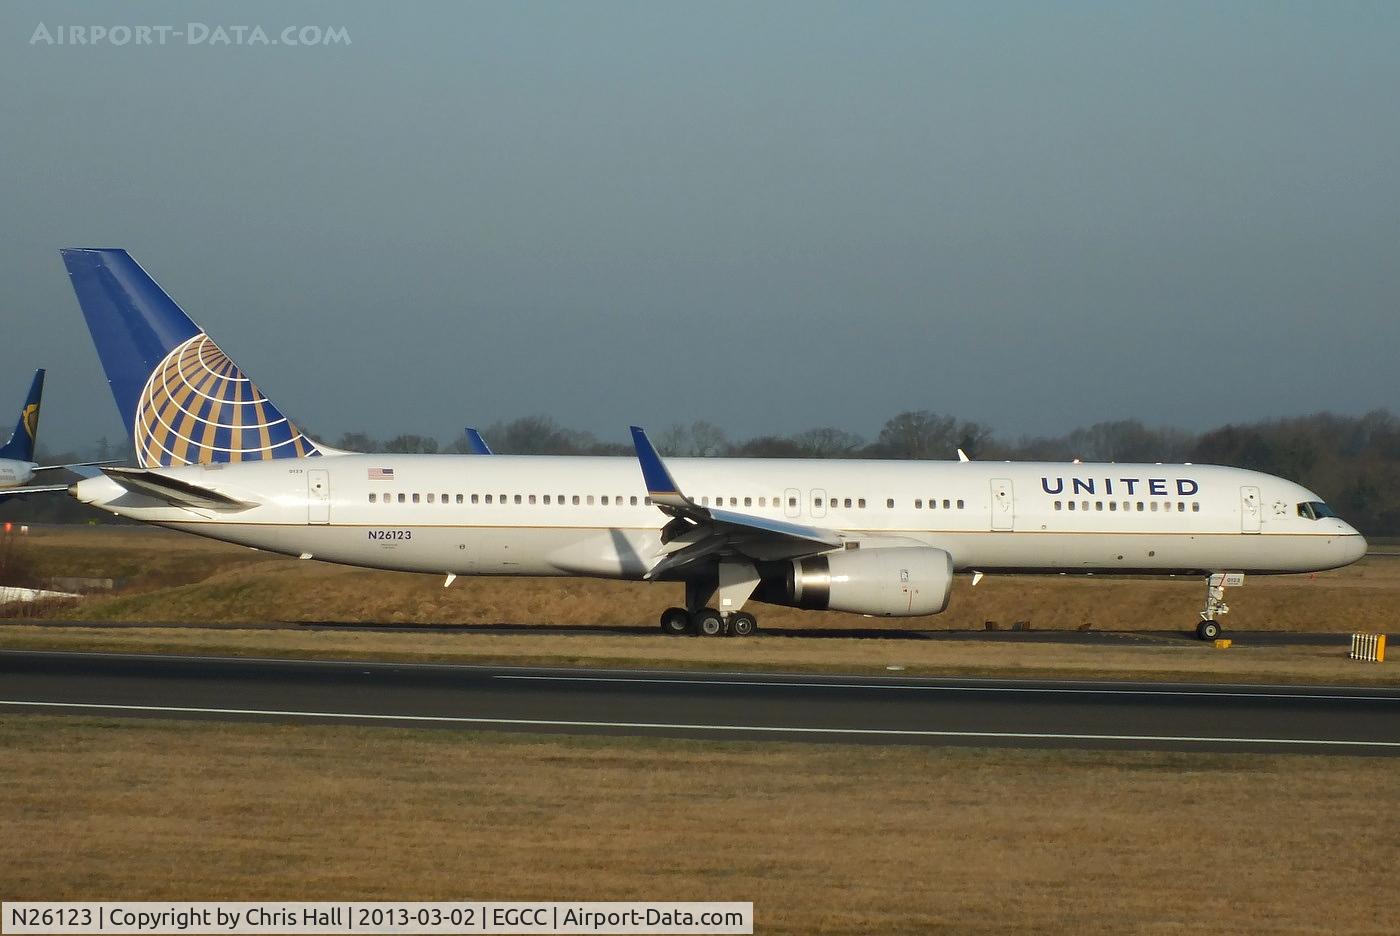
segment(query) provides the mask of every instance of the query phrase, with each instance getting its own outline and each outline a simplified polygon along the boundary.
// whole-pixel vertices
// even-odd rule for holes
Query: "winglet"
[[[972,461],[967,455],[961,447],[957,449],[958,460],[964,463]]]
[[[11,437],[0,450],[0,458],[13,459],[24,462],[33,462],[42,394],[46,371],[41,368],[36,371],[27,397]]]
[[[648,493],[655,504],[673,507],[689,507],[693,505],[680,491],[679,487],[665,466],[659,454],[641,427],[631,425],[630,429]]]
[[[468,447],[469,454],[478,455],[492,455],[493,453],[478,430],[468,426],[464,431]]]

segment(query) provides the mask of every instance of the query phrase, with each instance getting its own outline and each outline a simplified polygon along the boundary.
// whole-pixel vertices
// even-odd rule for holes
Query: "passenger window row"
[[[858,509],[866,509],[866,498],[849,498],[827,497],[813,497],[813,507],[822,508],[824,503],[828,509],[848,509],[854,507]]]
[[[633,506],[653,504],[650,497],[595,495],[477,494],[464,495],[405,493],[369,492],[368,503],[417,503],[463,504],[469,502],[474,505],[536,504],[566,506],[570,505]]]
[[[731,496],[717,496],[712,499],[707,495],[703,495],[698,499],[701,506],[725,507],[727,502],[728,507],[752,507],[756,505],[761,508],[769,507],[769,498],[762,496],[757,497],[747,496],[742,498]],[[772,508],[777,509],[782,505],[782,497],[774,496],[771,500]],[[795,497],[792,501],[792,506],[797,506]]]
[[[459,504],[513,504],[573,506],[651,506],[651,497],[615,495],[485,494],[411,493],[369,492],[368,503]],[[866,509],[866,498],[813,497],[813,508],[844,509]],[[771,501],[767,496],[752,497],[718,496],[713,499],[713,506],[747,507],[767,508]],[[965,500],[942,499],[942,509],[965,509]],[[770,507],[777,510],[783,506],[783,497],[773,496]],[[798,497],[788,497],[788,508],[798,508]],[[940,503],[931,497],[927,502],[927,509],[937,509]],[[701,506],[711,506],[712,500],[708,495],[700,497]],[[915,509],[924,509],[925,501],[921,498],[914,500]],[[893,509],[896,505],[895,498],[886,499],[886,509]]]

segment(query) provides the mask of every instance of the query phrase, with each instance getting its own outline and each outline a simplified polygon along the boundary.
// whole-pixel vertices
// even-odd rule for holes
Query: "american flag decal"
[[[390,468],[370,468],[368,471],[368,480],[383,480],[390,481],[394,480],[394,469]]]

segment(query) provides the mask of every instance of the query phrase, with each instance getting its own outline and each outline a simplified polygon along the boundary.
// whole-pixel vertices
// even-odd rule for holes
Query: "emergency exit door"
[[[1013,484],[1010,479],[995,479],[990,482],[991,488],[991,530],[996,531],[1014,531],[1014,507]]]
[[[1260,533],[1262,513],[1259,487],[1254,486],[1242,486],[1241,491],[1241,530],[1245,533]]]
[[[322,469],[312,469],[307,471],[308,497],[308,523],[313,524],[328,524],[330,512],[330,499],[328,470]]]

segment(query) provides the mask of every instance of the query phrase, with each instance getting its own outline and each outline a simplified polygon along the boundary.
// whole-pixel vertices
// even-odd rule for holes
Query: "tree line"
[[[1317,492],[1343,517],[1369,536],[1400,536],[1400,419],[1386,409],[1355,417],[1329,413],[1225,426],[1199,433],[1168,427],[1149,427],[1136,420],[1105,421],[1056,436],[999,437],[986,425],[926,410],[912,410],[891,417],[871,440],[837,427],[818,427],[787,435],[731,439],[721,426],[702,420],[672,426],[652,437],[665,455],[709,457],[953,459],[959,449],[975,460],[1015,460],[1200,463],[1250,468],[1294,480]],[[530,416],[492,423],[482,433],[494,451],[503,454],[632,455],[631,443],[600,440],[591,433],[564,427],[548,416]],[[470,451],[464,435],[444,444],[429,436],[404,433],[382,441],[365,432],[349,432],[330,443],[336,448],[367,453],[458,453]],[[0,498],[0,519],[58,522],[88,520],[95,513],[64,497]],[[49,463],[75,461],[113,450],[103,439],[91,452],[46,454]]]

